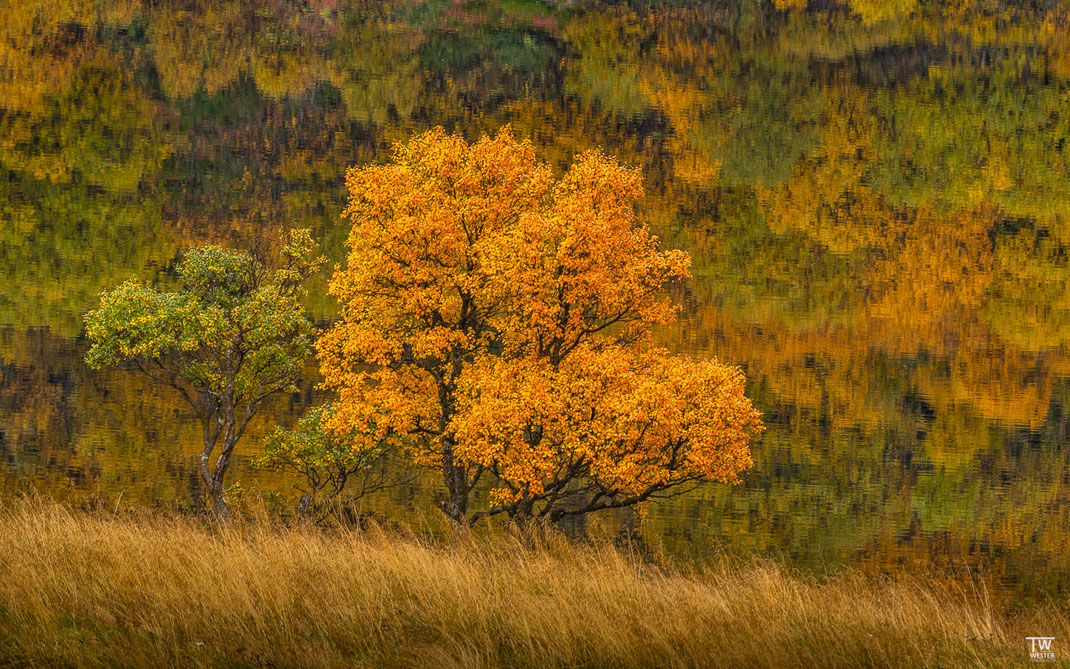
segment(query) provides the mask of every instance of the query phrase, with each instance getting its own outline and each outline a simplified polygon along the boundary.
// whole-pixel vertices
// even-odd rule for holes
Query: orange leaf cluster
[[[747,440],[761,428],[760,417],[743,393],[743,373],[714,361],[694,362],[651,346],[650,327],[674,320],[675,310],[663,293],[667,284],[689,276],[689,256],[681,251],[659,251],[657,239],[635,217],[634,204],[642,196],[641,175],[598,152],[582,153],[563,177],[555,180],[548,165],[537,160],[532,145],[514,139],[508,128],[471,144],[438,128],[394,148],[393,164],[350,169],[346,178],[351,200],[343,215],[352,221],[347,265],[336,272],[330,287],[342,304],[341,320],[319,341],[319,354],[326,385],[340,393],[335,425],[366,424],[373,415],[379,430],[414,437],[416,462],[440,468],[451,496],[450,515],[463,520],[470,491],[484,475],[495,480],[494,511],[559,512],[567,497],[573,508],[602,508],[637,503],[681,483],[703,479],[730,481],[751,464]]]

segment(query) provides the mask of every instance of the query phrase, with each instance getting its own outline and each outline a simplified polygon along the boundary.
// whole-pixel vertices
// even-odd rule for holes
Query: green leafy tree
[[[393,485],[386,466],[389,454],[395,451],[393,440],[376,438],[374,426],[364,429],[351,425],[342,430],[333,430],[328,426],[336,411],[334,405],[327,404],[313,408],[293,429],[277,428],[265,439],[264,452],[254,463],[259,468],[295,473],[303,478],[305,487],[297,486],[306,495],[301,508],[314,507],[323,495],[335,500],[346,491],[353,498],[358,498]]]
[[[270,264],[249,254],[207,245],[188,251],[178,266],[179,289],[168,293],[131,280],[102,295],[100,307],[86,314],[86,330],[92,345],[85,358],[90,367],[127,366],[178,390],[201,423],[204,432],[200,471],[218,517],[227,518],[230,514],[224,495],[223,479],[237,442],[265,400],[274,394],[292,390],[311,348],[315,329],[301,305],[304,281],[318,269],[322,260],[313,256],[314,245],[307,230],[293,231],[277,261]],[[222,446],[214,465],[209,461],[218,446]]]

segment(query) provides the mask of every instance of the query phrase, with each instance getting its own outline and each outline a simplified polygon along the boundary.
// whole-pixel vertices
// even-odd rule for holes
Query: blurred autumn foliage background
[[[679,321],[654,333],[669,349],[742,366],[768,429],[752,446],[755,465],[738,488],[709,486],[654,509],[641,523],[627,514],[607,520],[607,531],[634,524],[643,538],[685,555],[727,547],[783,554],[800,565],[853,564],[878,570],[920,559],[982,565],[1014,594],[1068,586],[1070,351],[1070,36],[1066,3],[877,1],[837,2],[584,3],[310,0],[251,3],[31,0],[0,6],[0,456],[5,492],[31,483],[41,489],[97,491],[149,503],[188,503],[197,489],[197,431],[176,418],[176,398],[132,375],[88,373],[80,318],[102,291],[130,278],[167,280],[181,248],[207,241],[235,246],[278,238],[289,227],[309,227],[335,263],[344,258],[345,170],[349,165],[386,162],[391,144],[438,124],[473,139],[506,123],[560,174],[577,153],[596,147],[643,172],[645,192],[638,211],[665,244],[691,252],[694,277],[673,297],[685,305]],[[269,491],[289,492],[289,478],[250,469],[263,434],[323,399],[311,360],[300,391],[268,408],[254,426],[231,476]],[[374,503],[385,509],[410,508],[427,490],[415,484],[390,490]],[[324,326],[336,316],[324,274],[307,305]]]

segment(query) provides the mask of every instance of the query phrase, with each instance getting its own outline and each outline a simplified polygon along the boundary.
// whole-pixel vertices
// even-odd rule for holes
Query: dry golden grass
[[[537,546],[505,536],[434,541],[378,531],[287,529],[264,519],[215,528],[195,519],[140,513],[85,513],[52,503],[20,501],[0,509],[0,664],[59,666],[360,666],[481,667],[522,666],[705,667],[1006,666],[1026,661],[1026,636],[1042,634],[1070,641],[1068,608],[1054,602],[1013,617],[992,609],[973,593],[938,581],[903,579],[878,582],[853,573],[817,580],[768,563],[687,568],[649,565],[609,546],[591,547],[549,537]]]

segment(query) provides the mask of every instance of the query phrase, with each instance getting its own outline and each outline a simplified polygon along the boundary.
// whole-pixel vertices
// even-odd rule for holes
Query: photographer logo
[[[1026,640],[1030,642],[1030,661],[1041,662],[1054,661],[1055,657],[1051,647],[1055,637],[1026,637]]]

